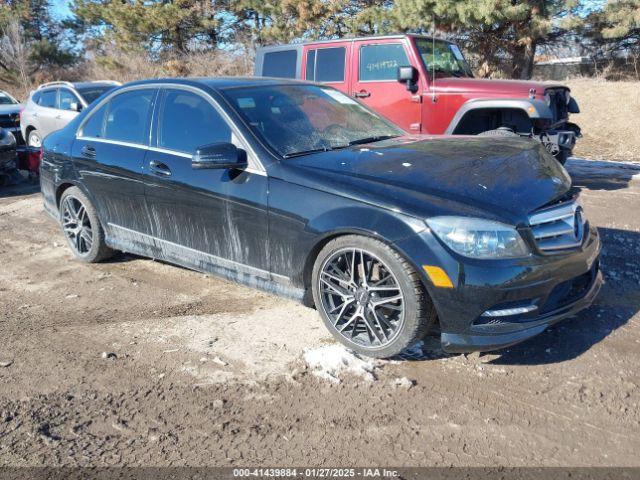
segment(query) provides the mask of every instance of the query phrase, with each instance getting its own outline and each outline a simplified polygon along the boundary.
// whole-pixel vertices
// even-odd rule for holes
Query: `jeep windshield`
[[[403,131],[341,92],[330,88],[311,85],[277,85],[257,87],[227,89],[222,92],[232,106],[250,127],[256,136],[262,139],[284,158],[299,156],[317,152],[346,148],[353,145],[375,142],[404,135]]]
[[[444,41],[425,38],[415,38],[415,43],[419,52],[424,65],[430,76],[434,74],[436,78],[453,77],[473,77],[472,71],[457,45]]]

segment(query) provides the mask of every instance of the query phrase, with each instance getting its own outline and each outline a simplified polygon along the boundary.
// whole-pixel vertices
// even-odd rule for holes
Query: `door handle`
[[[81,152],[82,155],[88,158],[95,158],[96,156],[96,152],[95,148],[90,145],[86,145],[82,147]]]
[[[364,90],[362,90],[359,92],[354,93],[354,97],[359,98],[367,98],[371,96],[371,93]]]
[[[171,169],[165,164],[161,162],[155,161],[151,161],[149,165],[150,165],[150,170],[154,173],[161,176],[171,176]]]

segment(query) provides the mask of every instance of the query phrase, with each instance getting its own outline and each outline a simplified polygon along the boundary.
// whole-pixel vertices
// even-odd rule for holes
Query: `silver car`
[[[71,83],[62,81],[44,83],[31,93],[20,118],[20,126],[22,134],[28,146],[40,147],[44,138],[50,133],[64,127],[82,110],[102,95],[121,83],[113,81],[100,81]]]

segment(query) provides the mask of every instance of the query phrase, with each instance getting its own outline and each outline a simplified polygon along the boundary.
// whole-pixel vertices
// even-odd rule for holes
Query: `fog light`
[[[481,315],[484,317],[498,317],[511,316],[523,314],[528,313],[537,309],[538,307],[535,305],[530,305],[526,306],[520,307],[501,309],[491,310],[486,311]]]

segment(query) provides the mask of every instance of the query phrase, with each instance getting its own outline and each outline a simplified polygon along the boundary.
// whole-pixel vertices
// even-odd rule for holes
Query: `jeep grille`
[[[563,89],[552,89],[545,91],[550,95],[551,101],[550,108],[553,114],[553,121],[554,123],[568,118],[568,109],[566,97],[566,91]]]
[[[529,224],[539,250],[546,253],[559,253],[565,250],[575,249],[581,246],[584,237],[585,227],[585,221],[583,217],[582,208],[577,202],[571,201],[540,210],[529,216]]]

